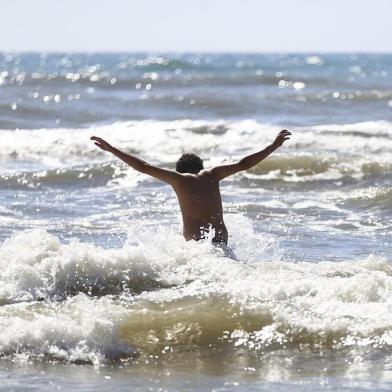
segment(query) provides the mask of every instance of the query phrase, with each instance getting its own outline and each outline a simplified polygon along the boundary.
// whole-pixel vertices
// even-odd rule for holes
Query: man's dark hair
[[[188,154],[183,154],[179,159],[176,164],[176,171],[180,173],[186,173],[197,174],[202,170],[204,169],[203,162],[203,160],[198,156],[192,153]]]

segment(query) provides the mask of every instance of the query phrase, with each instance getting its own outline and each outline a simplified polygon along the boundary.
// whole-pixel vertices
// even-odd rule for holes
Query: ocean
[[[0,53],[0,391],[220,391],[388,391],[392,389],[392,54],[299,54],[129,53],[107,54],[69,53]],[[207,167],[232,162],[269,145],[281,129],[293,131],[292,139],[263,162],[220,183],[230,247],[237,257],[232,259],[208,240],[186,242],[181,236],[181,216],[174,192],[166,185],[128,168],[113,156],[97,148],[88,138],[96,134],[120,149],[163,167],[173,168],[182,152],[198,153]]]

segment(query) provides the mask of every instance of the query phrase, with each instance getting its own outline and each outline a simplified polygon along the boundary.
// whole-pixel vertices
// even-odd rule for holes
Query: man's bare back
[[[219,166],[209,169],[204,169],[202,160],[194,154],[185,154],[177,161],[176,171],[161,168],[150,164],[136,157],[116,149],[103,139],[93,136],[91,138],[99,148],[112,153],[136,170],[170,184],[173,188],[178,198],[183,220],[183,234],[186,240],[198,240],[204,238],[210,230],[214,230],[213,242],[228,244],[228,232],[223,219],[223,211],[219,183],[225,178],[238,172],[246,170],[256,165],[287,141],[291,133],[284,129],[278,135],[273,143],[263,150],[250,155],[233,164]]]
[[[194,239],[197,240],[202,238],[212,227],[215,231],[214,242],[228,243],[228,233],[223,218],[223,211],[220,191],[219,182],[211,172],[210,170],[203,170],[197,174],[183,174],[177,183],[173,187],[176,193],[179,203],[183,220],[183,234],[186,240]]]

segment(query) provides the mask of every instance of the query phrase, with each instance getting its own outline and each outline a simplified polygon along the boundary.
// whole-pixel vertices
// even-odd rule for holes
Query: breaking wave
[[[256,256],[247,254],[248,249],[256,249],[250,242],[247,248],[238,243],[234,245],[240,261],[229,259],[221,249],[213,247],[209,241],[197,243],[183,241],[178,234],[157,230],[155,242],[148,241],[152,234],[136,228],[122,247],[117,249],[104,249],[96,245],[74,241],[64,245],[54,236],[40,230],[21,232],[6,240],[0,248],[1,283],[0,300],[0,355],[16,359],[59,360],[68,362],[100,364],[107,361],[128,360],[141,355],[175,355],[183,351],[208,348],[252,351],[282,348],[331,348],[365,346],[375,350],[390,349],[392,342],[392,319],[389,310],[392,287],[392,267],[388,261],[376,256],[370,256],[364,260],[336,263],[326,261],[317,263],[279,261],[278,253],[267,254],[263,249]]]
[[[3,147],[0,152],[0,159],[7,170],[1,177],[1,188],[52,186],[60,184],[98,185],[124,176],[124,166],[110,155],[99,150],[88,138],[93,134],[106,138],[114,145],[158,164],[174,168],[174,164],[182,152],[191,151],[201,155],[204,159],[207,167],[240,159],[245,155],[265,146],[274,139],[277,129],[273,126],[250,120],[237,121],[204,121],[183,120],[179,121],[135,121],[97,127],[88,130],[82,129],[52,129],[5,131],[0,132],[0,142]],[[347,178],[357,179],[387,175],[391,171],[392,123],[384,121],[336,125],[325,125],[294,129],[294,138],[284,148],[248,172],[247,177],[252,179],[271,180],[276,179],[287,182],[332,181]],[[226,140],[222,144],[222,136]]]

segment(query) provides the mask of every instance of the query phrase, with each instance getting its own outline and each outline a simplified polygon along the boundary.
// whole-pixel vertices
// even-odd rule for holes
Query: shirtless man
[[[213,240],[214,243],[228,244],[228,232],[223,219],[223,211],[219,183],[225,178],[238,172],[247,170],[256,165],[281,146],[291,135],[290,131],[284,130],[279,133],[274,142],[263,150],[247,156],[236,163],[219,166],[204,170],[203,161],[196,154],[183,154],[177,162],[175,171],[154,166],[134,156],[125,153],[117,149],[101,138],[95,136],[91,138],[99,148],[112,153],[137,171],[147,174],[172,186],[178,198],[183,220],[183,234],[186,240],[199,240],[205,237],[209,230],[213,229],[215,233]]]

